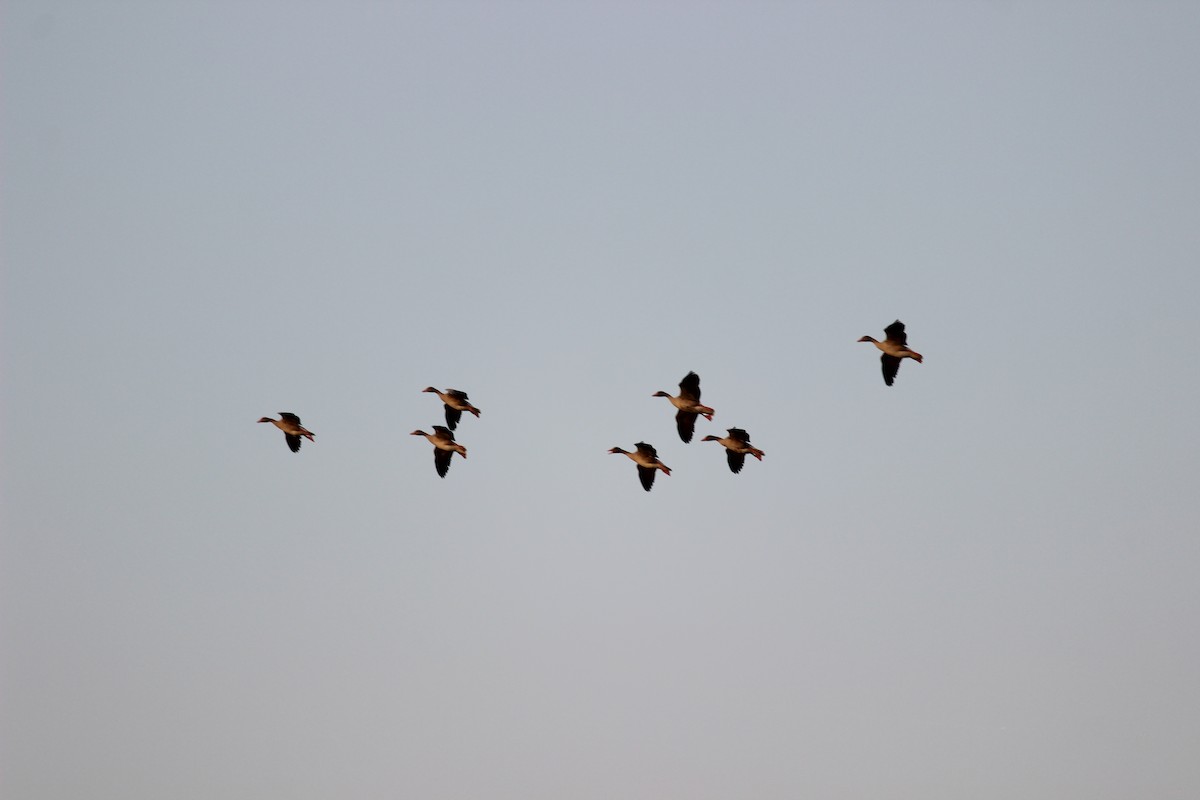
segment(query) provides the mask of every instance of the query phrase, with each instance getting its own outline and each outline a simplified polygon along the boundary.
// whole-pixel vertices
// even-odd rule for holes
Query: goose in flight
[[[444,404],[445,415],[447,426],[451,431],[455,430],[463,412],[469,412],[478,418],[482,412],[470,403],[467,393],[456,389],[448,389],[444,392],[440,391],[434,387],[430,386],[421,391],[437,394]]]
[[[667,475],[671,475],[671,470],[658,459],[655,448],[651,445],[644,442],[640,442],[635,445],[636,451],[630,452],[618,447],[611,448],[608,452],[612,454],[623,454],[630,458],[637,466],[638,475],[644,490],[649,492],[653,485],[657,471],[661,470]]]
[[[736,428],[730,428],[727,437],[718,437],[714,435],[708,435],[701,441],[715,441],[723,445],[727,451],[727,459],[730,470],[736,474],[742,470],[746,455],[752,455],[761,462],[765,452],[751,445],[749,435],[744,429]]]
[[[701,395],[699,376],[693,371],[688,373],[679,384],[680,390],[679,396],[673,396],[664,391],[659,391],[651,396],[668,398],[673,406],[677,408],[676,420],[679,436],[684,443],[688,443],[692,440],[697,416],[703,416],[711,422],[715,410],[700,403]]]
[[[870,336],[862,336],[857,342],[871,342],[882,352],[881,361],[883,378],[887,386],[892,386],[903,358],[910,358],[918,363],[922,363],[923,359],[922,355],[910,349],[907,345],[907,336],[904,323],[897,320],[884,329],[885,335],[885,340],[881,342]]]
[[[286,443],[292,452],[300,452],[302,437],[314,441],[314,434],[303,427],[298,416],[289,412],[279,412],[281,419],[277,420],[267,417],[260,418],[259,423],[272,423],[284,433]]]
[[[465,460],[467,456],[467,449],[463,445],[456,443],[453,432],[445,426],[435,425],[431,434],[421,430],[415,430],[409,435],[424,436],[434,447],[434,458],[435,468],[439,477],[444,478],[448,471],[453,454],[457,451]]]

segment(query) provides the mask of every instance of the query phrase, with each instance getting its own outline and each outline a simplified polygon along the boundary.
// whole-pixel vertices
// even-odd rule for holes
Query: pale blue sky
[[[554,3],[14,2],[2,11],[3,533],[0,567],[0,791],[7,800],[323,800],[334,797],[440,800],[790,800],[801,797],[877,800],[1190,800],[1200,795],[1200,512],[1196,512],[1200,211],[1200,6],[1184,3]],[[428,385],[464,388],[484,413],[458,429],[471,455],[438,480],[427,441],[406,434],[441,419]],[[895,388],[882,385],[876,350],[854,341],[900,317],[925,364],[904,364]],[[717,416],[684,446],[662,398],[694,369]],[[674,471],[645,494],[629,461],[604,451],[646,439]],[[732,476],[720,448],[699,438],[744,426],[768,456]],[[295,411],[318,438],[294,456],[260,416]]]

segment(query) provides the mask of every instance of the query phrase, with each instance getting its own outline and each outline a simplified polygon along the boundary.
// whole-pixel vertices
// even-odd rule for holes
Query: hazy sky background
[[[877,800],[1191,800],[1200,795],[1200,528],[1196,345],[1200,316],[1200,6],[1193,3],[618,3],[12,2],[2,9],[3,532],[0,574],[0,791],[7,800],[326,800],[332,798],[443,800]],[[406,434],[441,421],[430,386],[464,388],[484,413],[458,429],[470,456],[439,480],[427,441]],[[900,317],[924,359],[885,388],[874,348],[854,341]],[[717,416],[684,446],[664,399],[694,369]],[[604,451],[646,439],[674,471],[646,494],[629,460]],[[699,438],[744,426],[767,457],[732,476],[720,447]],[[296,456],[259,416],[293,410],[318,436]]]

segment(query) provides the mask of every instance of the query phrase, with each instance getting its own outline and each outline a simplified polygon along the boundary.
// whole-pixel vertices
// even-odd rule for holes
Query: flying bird
[[[630,452],[618,447],[611,448],[608,452],[612,454],[623,454],[633,460],[637,466],[639,478],[645,491],[649,492],[654,484],[656,471],[661,470],[667,475],[671,475],[671,470],[658,459],[655,448],[651,445],[643,442],[635,444],[636,452]]]
[[[862,336],[857,342],[871,342],[882,352],[881,361],[883,378],[887,386],[892,386],[903,358],[910,358],[918,363],[922,363],[923,359],[922,355],[910,349],[907,345],[907,336],[904,323],[897,320],[884,329],[886,336],[884,341],[879,341],[870,336]]]
[[[314,434],[303,427],[300,418],[291,412],[279,412],[281,419],[277,420],[267,417],[260,418],[259,423],[271,423],[284,432],[286,443],[292,452],[300,452],[302,437],[314,441]]]
[[[673,396],[664,391],[657,391],[652,397],[665,397],[669,399],[673,406],[677,408],[676,420],[679,436],[684,443],[688,443],[692,440],[697,416],[701,415],[711,422],[715,410],[700,403],[701,395],[699,376],[694,372],[689,372],[679,384],[680,390],[679,396]]]
[[[466,392],[454,389],[448,389],[444,392],[440,391],[434,387],[430,386],[421,391],[437,394],[444,404],[447,426],[451,431],[455,430],[463,412],[469,412],[478,418],[482,412],[470,403]]]
[[[729,428],[727,437],[718,437],[714,435],[708,435],[701,441],[715,441],[723,445],[727,451],[727,459],[730,470],[736,474],[742,470],[746,455],[752,455],[761,462],[765,452],[751,445],[749,435],[744,429],[736,428]]]
[[[456,443],[453,432],[445,426],[435,425],[433,434],[427,433],[422,430],[414,430],[410,435],[424,436],[434,447],[434,461],[437,474],[444,479],[448,471],[453,454],[457,451],[465,460],[467,456],[467,449],[463,445]]]

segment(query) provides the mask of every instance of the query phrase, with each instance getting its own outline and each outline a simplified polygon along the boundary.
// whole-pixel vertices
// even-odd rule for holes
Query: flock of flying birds
[[[422,391],[435,394],[443,401],[446,425],[433,425],[433,433],[415,429],[410,435],[425,437],[433,446],[435,468],[439,477],[446,477],[454,452],[467,458],[467,448],[455,441],[454,431],[465,411],[478,418],[482,412],[470,402],[467,393],[454,389],[441,391],[431,386]],[[684,443],[691,443],[698,416],[712,422],[715,410],[701,403],[700,377],[694,372],[689,372],[679,384],[680,391],[678,397],[659,390],[653,397],[666,397],[676,409],[676,423],[679,436]],[[921,364],[923,359],[922,355],[908,348],[904,323],[897,320],[884,329],[886,338],[882,341],[864,335],[857,341],[873,343],[881,352],[882,373],[886,386],[892,386],[903,358],[910,358]],[[725,448],[729,469],[736,474],[742,470],[746,456],[750,455],[761,461],[765,453],[752,445],[747,431],[737,427],[728,429],[725,437],[708,435],[701,441],[716,441]],[[645,491],[650,492],[658,470],[670,476],[671,470],[658,459],[656,449],[648,443],[638,441],[633,452],[614,446],[608,453],[625,455],[635,462],[641,484]],[[263,416],[258,422],[273,424],[284,433],[286,443],[292,452],[299,452],[303,438],[313,441],[315,434],[303,427],[298,416],[289,412],[280,412],[281,420]]]

